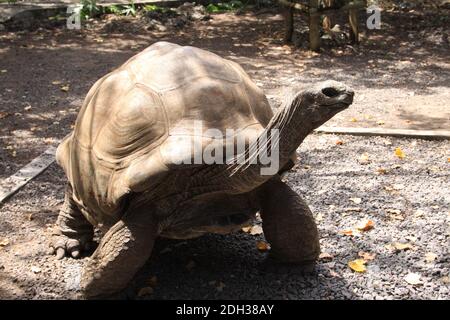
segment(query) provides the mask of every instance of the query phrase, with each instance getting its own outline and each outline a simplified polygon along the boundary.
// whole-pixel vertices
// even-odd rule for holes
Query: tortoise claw
[[[56,255],[56,259],[60,260],[66,256],[68,256],[76,259],[81,257],[84,252],[89,252],[93,246],[91,241],[87,240],[83,238],[77,239],[73,239],[63,235],[56,235],[53,240],[51,246],[50,244],[51,249],[49,253],[53,255]]]

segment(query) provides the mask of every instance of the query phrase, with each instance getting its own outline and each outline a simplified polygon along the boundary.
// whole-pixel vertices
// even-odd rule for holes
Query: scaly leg
[[[138,270],[143,266],[150,256],[157,233],[157,223],[154,219],[151,211],[149,207],[133,208],[131,207],[120,221],[115,224],[105,235],[102,239],[97,249],[89,259],[82,273],[80,286],[83,293],[87,298],[91,298],[108,295],[119,291],[125,288]]]
[[[282,262],[291,263],[303,264],[307,266],[313,266],[320,252],[319,240],[317,227],[311,212],[307,205],[300,196],[278,178],[273,178],[260,187],[257,192],[261,207],[261,215],[263,222],[263,228],[265,236],[272,248],[271,253]]]
[[[60,211],[56,224],[56,228],[52,240],[51,246],[58,259],[62,259],[67,254],[74,258],[78,258],[83,250],[89,250],[92,243],[93,235],[93,227],[85,218],[77,206],[72,197],[72,189],[70,185],[67,185],[65,193],[65,198],[64,203]]]

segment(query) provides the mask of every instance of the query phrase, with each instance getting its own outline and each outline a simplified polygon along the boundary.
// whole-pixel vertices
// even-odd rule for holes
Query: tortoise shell
[[[179,139],[188,136],[202,136],[203,146],[212,139],[225,139],[227,130],[234,130],[234,135],[243,137],[251,142],[262,132],[273,116],[271,108],[264,94],[238,64],[201,49],[164,42],[158,42],[131,58],[120,67],[97,81],[89,91],[80,110],[73,132],[63,140],[57,151],[57,161],[63,168],[72,187],[74,200],[83,208],[90,208],[87,217],[94,225],[118,220],[126,196],[133,192],[140,192],[150,189],[162,175],[176,169],[177,165],[171,165],[166,157],[174,153],[183,153]],[[212,137],[204,133],[210,128],[225,134]],[[195,156],[192,151],[180,155],[183,159]],[[200,121],[204,131],[196,133],[196,126]]]

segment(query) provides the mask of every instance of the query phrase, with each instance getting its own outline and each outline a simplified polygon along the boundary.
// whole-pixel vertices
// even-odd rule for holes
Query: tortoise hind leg
[[[57,259],[61,259],[67,254],[77,259],[81,254],[82,251],[88,250],[92,243],[94,231],[92,224],[87,221],[77,206],[72,197],[72,187],[68,183],[65,193],[65,199],[58,216],[55,232],[52,237],[51,247],[56,254]]]
[[[311,212],[307,205],[300,196],[278,178],[274,178],[267,182],[257,190],[257,194],[261,208],[261,215],[263,222],[263,228],[265,236],[272,248],[271,252],[275,258],[283,262],[301,264],[308,268],[312,268],[320,252],[319,240],[317,227]]]
[[[102,239],[97,249],[88,261],[83,270],[80,285],[82,291],[85,297],[90,298],[105,296],[118,292],[126,287],[137,271],[143,266],[150,256],[157,233],[157,225],[147,207],[138,209],[129,209],[122,219],[113,226],[105,235]]]

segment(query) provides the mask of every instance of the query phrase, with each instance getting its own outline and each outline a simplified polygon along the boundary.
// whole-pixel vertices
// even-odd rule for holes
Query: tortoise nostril
[[[323,89],[322,88],[322,93],[326,96],[331,98],[334,97],[338,96],[339,95],[339,91],[332,87],[327,87]]]

